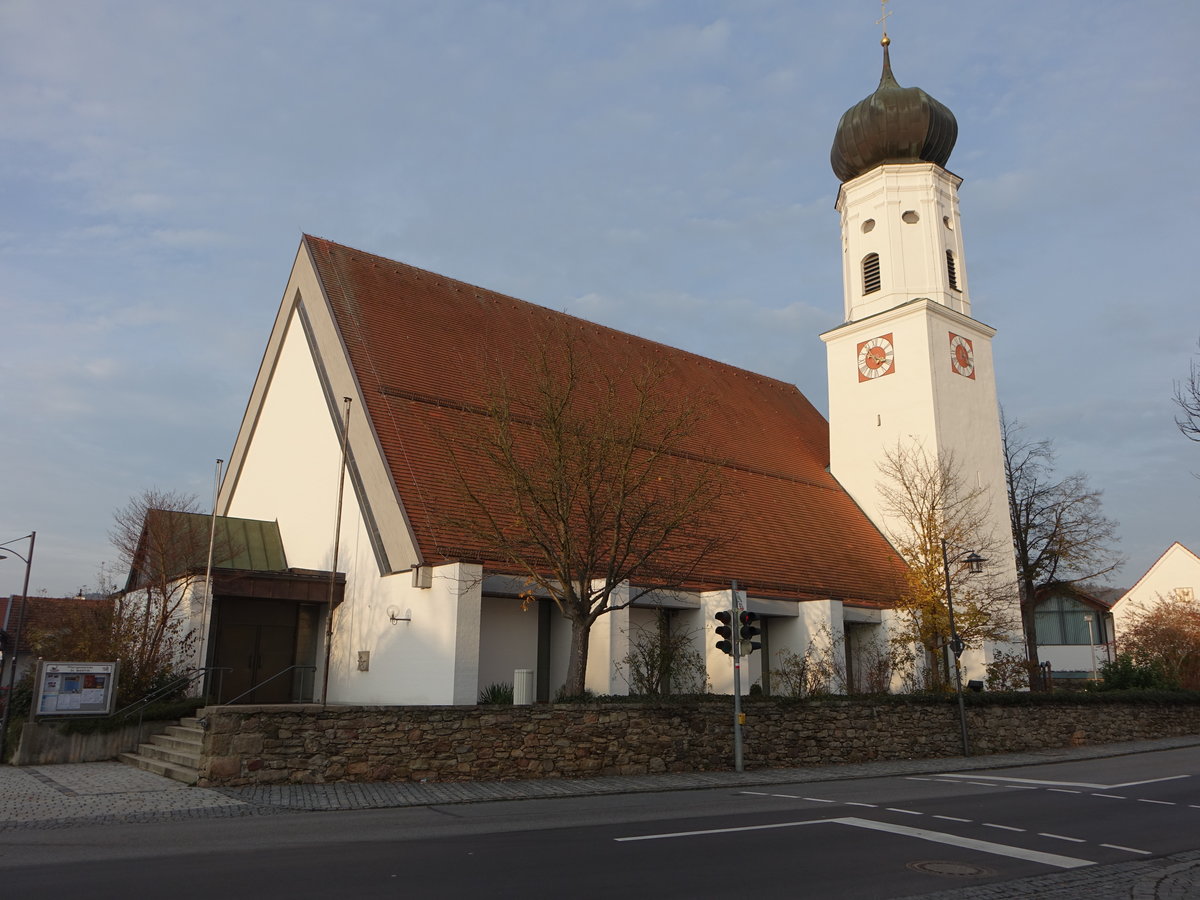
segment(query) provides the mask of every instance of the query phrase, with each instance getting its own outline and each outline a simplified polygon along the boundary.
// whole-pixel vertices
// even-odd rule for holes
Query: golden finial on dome
[[[881,4],[881,18],[875,23],[881,25],[882,30],[881,45],[886,48],[890,45],[890,39],[887,33],[886,19],[892,14],[886,9],[886,5],[889,0],[880,0]]]

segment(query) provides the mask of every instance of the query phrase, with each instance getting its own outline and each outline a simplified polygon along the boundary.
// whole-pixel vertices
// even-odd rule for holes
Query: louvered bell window
[[[957,291],[961,290],[958,281],[957,268],[954,250],[946,250],[946,261],[949,284],[950,288]]]
[[[863,277],[863,293],[868,294],[879,291],[881,287],[880,260],[879,255],[875,253],[870,253],[862,261]]]

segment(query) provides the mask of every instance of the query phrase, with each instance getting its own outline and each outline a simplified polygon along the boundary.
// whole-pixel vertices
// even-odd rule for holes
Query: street
[[[157,896],[176,898],[303,897],[665,897],[901,897],[1150,858],[1200,847],[1200,747],[1108,758],[953,774],[929,774],[790,785],[320,813],[288,813],[150,824],[99,824],[50,830],[5,832],[0,849],[0,873],[6,896],[31,898],[73,893],[90,898]]]

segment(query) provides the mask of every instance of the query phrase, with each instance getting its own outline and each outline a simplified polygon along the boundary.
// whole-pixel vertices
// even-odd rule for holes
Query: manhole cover
[[[938,860],[911,862],[906,866],[910,869],[924,873],[946,877],[958,877],[962,878],[992,876],[997,873],[993,870],[984,867],[960,862]]]

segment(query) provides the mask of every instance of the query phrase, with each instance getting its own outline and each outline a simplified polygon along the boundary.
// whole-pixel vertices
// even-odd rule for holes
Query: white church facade
[[[592,629],[586,686],[599,694],[629,692],[624,661],[637,628],[652,627],[665,609],[673,630],[690,635],[714,692],[732,691],[731,660],[714,647],[714,613],[732,606],[735,580],[741,605],[762,616],[764,649],[744,661],[743,687],[767,685],[781,652],[803,653],[817,641],[848,648],[851,674],[856,650],[894,636],[894,604],[905,589],[905,563],[888,538],[898,527],[879,500],[879,462],[899,441],[914,441],[935,459],[952,457],[963,474],[989,495],[990,561],[1015,596],[990,328],[972,317],[957,191],[960,179],[945,168],[957,132],[952,114],[922,91],[896,84],[884,46],[884,75],[878,90],[844,115],[834,143],[845,285],[845,323],[822,335],[829,361],[829,421],[791,385],[309,235],[302,239],[218,495],[216,511],[224,522],[245,521],[280,547],[261,571],[239,574],[218,562],[212,603],[197,601],[198,663],[232,671],[231,684],[259,683],[280,667],[304,670],[244,699],[261,702],[318,701],[352,704],[472,704],[489,684],[513,681],[515,670],[533,670],[537,700],[552,700],[565,677],[570,626],[548,599],[525,594],[525,584],[454,528],[455,472],[445,440],[482,414],[490,378],[533,356],[539,340],[568,331],[616,373],[653,363],[665,372],[668,387],[706,397],[707,415],[687,451],[719,468],[728,485],[712,513],[739,522],[735,534],[703,561],[688,584],[599,617]],[[989,647],[966,654],[967,676],[980,678]],[[336,585],[323,601],[321,583]]]

